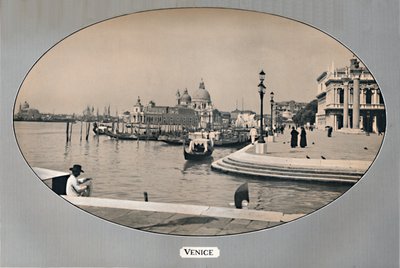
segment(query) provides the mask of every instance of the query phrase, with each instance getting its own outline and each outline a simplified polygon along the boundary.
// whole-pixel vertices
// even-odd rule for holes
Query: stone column
[[[378,94],[377,89],[374,88],[372,92],[373,92],[373,97],[371,103],[377,105],[375,104],[379,104],[379,98]]]
[[[348,105],[349,99],[348,101],[349,93],[349,81],[344,81],[343,86],[344,93],[343,110],[343,128],[348,128]]]
[[[334,125],[333,123],[334,127],[333,125],[335,132],[338,128],[337,116],[335,113],[334,118]]]
[[[361,88],[363,89],[360,89],[360,105],[365,104],[365,88]]]
[[[376,114],[370,119],[373,120],[372,131],[376,133],[378,133],[377,120],[377,116]]]
[[[337,89],[338,88],[334,87],[333,92],[333,100],[334,108],[336,106],[336,102],[337,96],[336,97],[337,93]]]
[[[359,123],[360,119],[360,77],[361,76],[357,75],[354,77],[353,84],[353,128],[355,129],[359,129],[360,127]]]

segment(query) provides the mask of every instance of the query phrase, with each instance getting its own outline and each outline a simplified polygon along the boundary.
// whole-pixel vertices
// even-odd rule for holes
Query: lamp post
[[[272,136],[274,135],[273,130],[273,108],[274,102],[273,97],[274,99],[274,94],[272,91],[270,94],[271,113],[271,122],[270,135]]]
[[[263,70],[259,73],[260,84],[259,82],[258,89],[259,87],[258,91],[260,96],[260,104],[261,102],[260,109],[260,134],[259,138],[258,143],[265,143],[263,132],[263,99],[265,92],[266,88],[263,83],[263,82],[265,78],[265,74]]]

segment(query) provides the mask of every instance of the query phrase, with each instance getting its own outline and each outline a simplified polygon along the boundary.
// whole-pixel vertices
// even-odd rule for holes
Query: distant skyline
[[[84,29],[66,38],[45,54],[31,70],[21,88],[16,101],[16,109],[25,101],[43,113],[73,113],[80,114],[89,105],[99,109],[99,113],[103,114],[103,108],[110,105],[113,115],[117,109],[121,113],[132,108],[139,95],[145,105],[152,99],[158,105],[172,106],[176,104],[176,91],[187,88],[190,95],[196,90],[202,78],[216,108],[222,111],[233,111],[236,107],[247,109],[259,112],[260,101],[257,86],[259,82],[258,75],[262,68],[266,74],[265,84],[267,89],[264,99],[265,113],[269,112],[269,94],[273,90],[277,102],[294,100],[300,102],[308,102],[316,98],[317,90],[316,78],[334,63],[335,67],[347,66],[353,54],[333,38],[307,25],[281,17],[260,13],[235,10],[198,8],[194,9],[174,9],[137,13],[116,18],[99,23]]]

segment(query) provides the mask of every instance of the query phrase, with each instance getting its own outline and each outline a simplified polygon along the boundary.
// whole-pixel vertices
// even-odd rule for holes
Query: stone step
[[[355,179],[361,178],[364,173],[360,171],[358,171],[330,169],[312,168],[313,169],[294,166],[288,166],[264,165],[241,161],[228,157],[222,159],[222,162],[230,165],[247,168],[251,168],[261,170],[265,170],[269,172],[275,172],[280,173],[278,172],[288,173],[286,172],[295,173],[301,173],[308,174],[311,176],[314,174],[320,175],[323,174],[324,176],[341,177],[343,176],[348,177],[352,177]]]
[[[261,169],[253,166],[247,166],[243,164],[240,165],[236,164],[229,164],[223,160],[217,164],[222,165],[220,166],[238,170],[244,170],[267,174],[273,174],[277,176],[280,175],[284,177],[288,175],[290,176],[313,177],[320,177],[336,179],[347,179],[358,180],[362,176],[351,174],[343,174],[327,173],[320,173],[309,170],[304,170],[298,171],[300,170],[277,169],[271,169],[265,168]]]
[[[221,159],[212,164],[212,169],[220,171],[227,173],[231,173],[245,175],[261,177],[267,178],[284,179],[294,180],[309,181],[327,182],[346,183],[355,184],[361,176],[353,177],[355,176],[345,176],[337,177],[325,176],[328,174],[315,174],[296,172],[297,171],[291,172],[290,171],[284,172],[279,172],[272,170],[265,169],[261,170],[257,168],[245,167],[238,167],[238,164],[233,165],[225,163]]]

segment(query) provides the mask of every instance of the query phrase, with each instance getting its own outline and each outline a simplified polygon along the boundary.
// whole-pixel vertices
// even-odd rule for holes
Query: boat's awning
[[[39,176],[41,180],[46,180],[51,179],[57,177],[65,176],[70,174],[71,173],[59,171],[42,168],[36,167],[32,167],[33,171]]]

